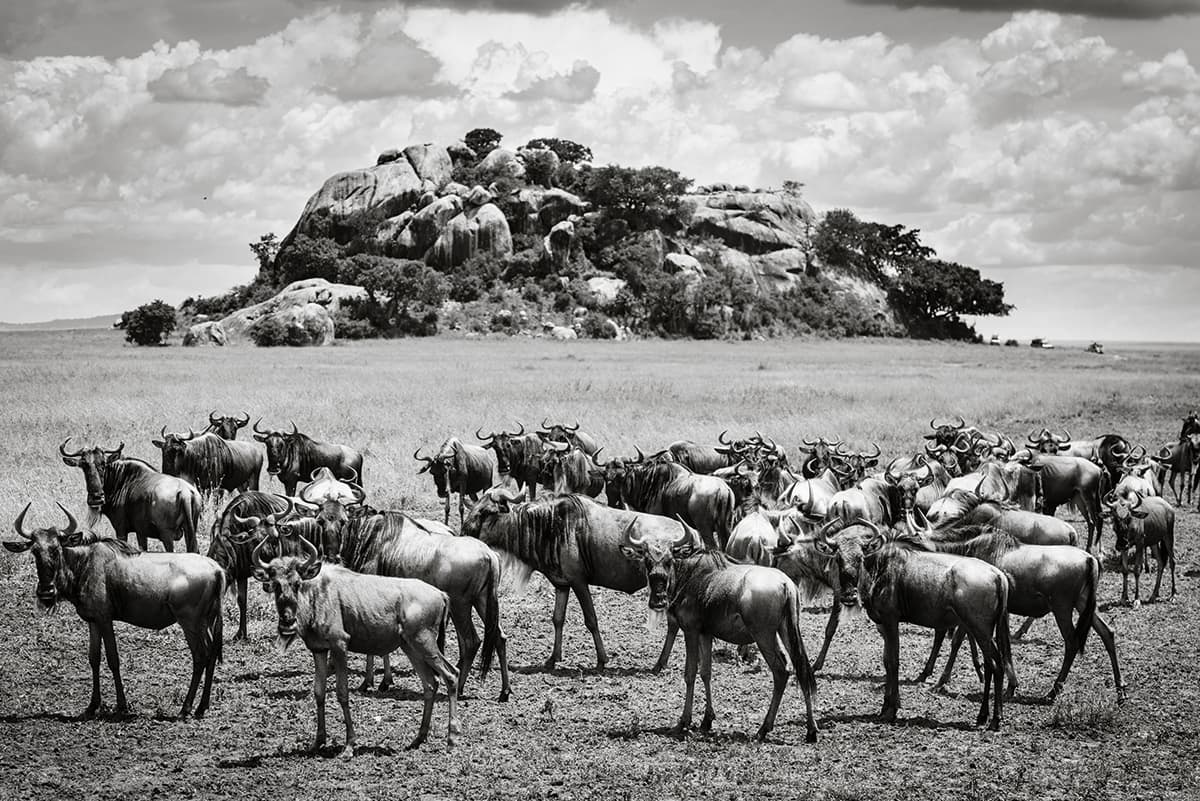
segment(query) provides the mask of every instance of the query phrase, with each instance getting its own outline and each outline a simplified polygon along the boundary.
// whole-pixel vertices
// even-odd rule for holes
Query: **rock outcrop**
[[[224,330],[218,321],[206,321],[193,324],[184,335],[182,344],[189,347],[204,346],[225,346],[228,340]]]
[[[275,316],[286,325],[301,327],[312,333],[306,336],[314,344],[328,344],[333,341],[334,333],[332,316],[338,312],[342,303],[349,298],[365,298],[365,292],[361,287],[328,282],[324,279],[308,279],[291,283],[270,299],[238,311],[214,324],[202,325],[218,325],[229,344],[254,344],[248,330],[263,317]]]
[[[811,236],[817,225],[817,216],[811,207],[798,193],[783,190],[763,192],[720,191],[707,194],[690,195],[685,198],[696,205],[688,231],[691,235],[716,237],[728,246],[750,255],[759,255],[785,249],[799,249],[807,251],[811,249]]]

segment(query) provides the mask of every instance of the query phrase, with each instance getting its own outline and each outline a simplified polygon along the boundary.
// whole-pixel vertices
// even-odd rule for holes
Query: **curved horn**
[[[1133,494],[1136,500],[1136,502],[1130,508],[1131,511],[1138,509],[1142,505],[1143,497],[1140,492],[1134,491]]]
[[[1068,430],[1064,428],[1062,437],[1055,436],[1055,440],[1060,443],[1065,443],[1069,442],[1071,438]]]
[[[222,418],[218,415],[216,410],[212,410],[214,411],[210,411],[209,418],[210,424],[215,425],[219,424]]]
[[[1106,506],[1111,507],[1115,504],[1117,499],[1116,497],[1115,490],[1111,490],[1102,497],[1102,503]]]
[[[68,509],[60,503],[56,501],[56,503],[68,519],[68,528],[62,532],[69,535],[78,532],[78,524],[76,519]],[[22,511],[22,518],[24,514]]]
[[[936,417],[932,419],[931,419],[929,424],[931,429],[936,431],[938,428],[938,426],[936,422]]]
[[[641,463],[645,461],[645,455],[639,446],[635,445],[635,450],[638,454],[638,458],[636,460],[637,463]]]
[[[576,419],[574,427],[564,426],[565,429],[573,432],[578,431],[580,427],[580,423]]]
[[[966,424],[964,419],[960,415],[956,414],[956,418],[957,422],[955,428],[962,429]]]
[[[108,450],[104,450],[105,453],[111,455],[120,455],[123,450],[125,442],[121,441],[116,449]]]
[[[189,426],[189,434],[185,441],[190,441],[196,438],[199,435],[195,432]]]
[[[268,430],[264,430],[260,429],[259,425],[262,419],[260,416],[255,422],[252,428],[253,432],[262,435],[267,435],[272,432]]]
[[[718,442],[723,445],[730,445],[733,443],[725,437],[729,431],[726,429],[721,432],[718,436]]]
[[[681,532],[679,536],[671,542],[671,548],[673,549],[681,548],[692,543],[692,539],[691,532],[687,525],[681,520]]]
[[[861,452],[860,455],[868,459],[877,458],[881,455],[881,450],[877,443],[872,443],[874,450],[874,454],[869,454],[865,452]]]
[[[482,428],[477,428],[475,435],[479,441],[491,443],[489,442],[495,439],[495,433],[493,432],[485,436],[481,434]]]
[[[294,422],[295,421],[289,421],[293,427],[293,431],[291,435],[294,436],[299,434],[298,428]]]
[[[59,449],[62,456],[70,458],[82,456],[83,450],[81,450],[74,452],[67,452],[65,449],[66,444],[70,441],[71,437],[69,437],[60,444]]]
[[[232,516],[234,521],[241,530],[250,530],[257,529],[261,522],[260,518],[256,516],[242,518],[234,512]]]
[[[594,465],[598,467],[602,468],[606,466],[605,464],[600,462],[597,458],[598,454],[603,450],[603,445],[594,452],[589,457]]]
[[[243,417],[236,419],[236,423],[239,428],[244,426],[248,424],[250,420],[250,416],[248,412],[243,412]]]
[[[623,538],[628,546],[636,548],[644,545],[644,537],[640,536],[635,536],[633,532],[637,522],[635,518],[625,529]]]
[[[413,457],[415,460],[424,461],[428,463],[433,463],[434,459],[431,457],[424,457],[420,455],[420,447],[414,452]]]
[[[347,468],[351,474],[347,480],[343,483],[353,484],[357,484],[360,478],[358,471],[352,467]]]
[[[251,557],[252,562],[264,571],[268,570],[268,563],[264,562],[262,559],[261,553],[262,549],[267,542],[269,538],[265,537],[255,546],[252,552]]]
[[[802,443],[810,448],[815,447],[817,443],[817,441],[806,439],[808,438],[802,438]]]
[[[165,440],[167,436],[167,433],[165,425],[163,425],[160,431],[160,437]]]
[[[840,456],[848,456],[853,455],[845,450],[843,445],[840,441],[836,446],[833,451],[836,454]]]
[[[550,429],[550,425],[548,423],[548,418],[544,417],[543,423],[541,425],[542,429],[547,431]]]
[[[365,502],[365,491],[358,483],[347,483],[355,497],[352,505],[360,505]]]
[[[866,527],[872,530],[874,538],[878,538],[883,536],[883,534],[879,527],[873,522],[862,517],[858,517],[854,522],[854,524]]]
[[[27,502],[27,503],[14,522],[14,530],[19,536],[27,540],[31,540],[33,539],[32,535],[27,534],[23,529],[23,523],[27,513],[31,506],[31,502]]]
[[[523,424],[519,421],[517,421],[520,430],[513,436],[519,437],[524,435],[525,431]]]
[[[310,483],[300,489],[298,495],[301,500],[310,503],[317,503],[309,497],[307,493],[314,484]],[[283,498],[287,496],[279,496]]]
[[[888,464],[885,469],[885,478],[889,484],[897,484],[900,478],[894,472],[895,465],[899,462],[902,457],[896,457],[890,462]]]

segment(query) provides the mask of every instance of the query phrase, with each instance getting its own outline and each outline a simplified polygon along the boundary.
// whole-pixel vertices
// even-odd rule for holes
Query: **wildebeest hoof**
[[[391,690],[393,687],[393,683],[389,681],[381,681],[378,688],[380,692],[385,692]]]
[[[879,718],[882,723],[895,723],[897,716],[897,709],[885,708],[880,714]]]
[[[998,718],[994,718],[988,726],[988,731],[994,731],[998,732],[1000,729],[1000,721]]]
[[[651,667],[651,673],[656,676],[662,672],[666,665],[664,662],[657,662]]]
[[[543,668],[546,670],[553,670],[558,662],[560,658],[552,656],[546,660],[543,664]]]
[[[1136,609],[1140,608],[1141,604],[1141,603],[1140,599],[1135,599],[1132,604],[1132,608]]]
[[[813,729],[807,731],[805,739],[806,743],[816,743],[818,738],[817,730]]]
[[[982,711],[977,717],[976,721],[976,725],[980,726],[986,723],[988,719],[988,715],[987,711]]]
[[[348,743],[341,751],[338,756],[341,761],[350,761],[354,755],[354,746]]]
[[[426,735],[422,734],[416,737],[408,746],[406,746],[405,750],[414,750],[418,748],[426,739]]]
[[[82,720],[90,720],[95,718],[97,710],[97,707],[93,706],[89,706],[81,713],[80,718]]]
[[[510,698],[510,691],[502,691],[498,697],[498,702],[508,702]]]

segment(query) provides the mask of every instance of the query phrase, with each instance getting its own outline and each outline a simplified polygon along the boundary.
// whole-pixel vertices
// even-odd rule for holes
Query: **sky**
[[[275,0],[42,0],[0,4],[0,281],[0,321],[21,322],[118,312],[152,299],[216,293],[252,278],[257,266],[247,245],[266,232],[288,233],[310,195],[333,173],[372,164],[379,151],[421,142],[451,143],[473,127],[495,127],[514,148],[535,136],[560,136],[588,144],[600,163],[670,166],[700,183],[721,181],[767,187],[796,179],[817,212],[848,207],[861,218],[916,228],[941,258],[967,264],[1005,285],[1012,315],[977,321],[984,336],[1200,342],[1200,80],[1192,60],[1200,57],[1200,0],[765,0],[743,4],[713,0],[414,2]]]

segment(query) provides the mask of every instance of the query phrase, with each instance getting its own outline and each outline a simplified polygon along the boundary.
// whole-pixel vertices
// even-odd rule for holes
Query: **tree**
[[[624,220],[632,230],[648,230],[660,227],[679,212],[683,194],[693,182],[673,170],[658,166],[635,168],[610,165],[591,170],[587,175],[583,190],[584,196],[608,218]]]
[[[560,165],[559,160],[551,151],[526,151],[523,158],[525,169],[526,180],[531,184],[535,184],[548,189],[553,186],[557,170]]]
[[[346,261],[340,276],[341,280],[363,286],[368,298],[353,305],[354,317],[369,321],[381,335],[412,334],[424,335],[436,333],[437,308],[446,300],[449,286],[445,276],[419,261],[403,260],[364,254],[359,254]]]
[[[562,162],[577,163],[585,161],[590,162],[593,158],[592,149],[568,139],[550,138],[537,138],[531,140],[524,146],[528,149],[545,149],[553,151]]]
[[[903,271],[890,296],[900,310],[911,318],[917,333],[935,336],[958,336],[966,332],[959,315],[1006,316],[1014,307],[1004,302],[1004,289],[1001,283],[982,278],[978,270],[957,263],[925,258],[909,266]]]
[[[814,249],[821,262],[886,286],[905,268],[933,256],[935,252],[921,243],[918,229],[907,229],[900,225],[890,226],[878,223],[860,220],[848,209],[835,209],[827,213],[818,227],[813,240]]]
[[[133,310],[123,313],[120,327],[125,330],[125,337],[127,341],[140,346],[164,345],[167,337],[175,329],[177,321],[175,309],[161,300],[156,299]]]
[[[279,243],[275,234],[271,232],[260,236],[259,242],[248,243],[259,263],[259,279],[266,280],[274,278],[274,264],[279,248]]]
[[[336,281],[343,261],[338,246],[333,240],[322,237],[312,238],[300,233],[289,244],[287,248],[279,252],[275,260],[275,269],[280,286],[299,280],[313,278],[324,278],[330,281]]]
[[[489,153],[498,147],[502,139],[502,134],[490,128],[477,128],[468,132],[464,138],[464,143],[474,152],[480,161]]]

